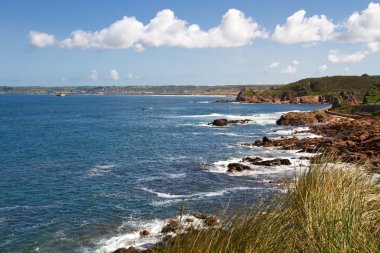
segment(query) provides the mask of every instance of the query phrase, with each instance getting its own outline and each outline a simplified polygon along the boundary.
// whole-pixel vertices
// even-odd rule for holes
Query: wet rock
[[[128,249],[126,248],[120,248],[112,252],[113,253],[141,253],[142,251],[133,247],[129,247]]]
[[[210,125],[215,126],[227,126],[228,124],[228,120],[226,119],[217,119],[212,122],[208,124]]]
[[[214,122],[208,123],[208,125],[215,126],[226,126],[230,124],[246,124],[252,121],[250,119],[240,120],[235,120],[219,119],[215,119],[217,120],[212,121]]]
[[[146,237],[150,235],[150,232],[147,230],[143,230],[139,232],[141,238],[142,237]]]
[[[262,161],[262,159],[258,157],[253,158],[251,157],[246,157],[242,159],[243,162],[247,162],[254,163],[260,161]]]
[[[228,168],[227,172],[231,172],[230,173],[237,171],[235,172],[241,172],[245,170],[250,170],[251,168],[249,166],[238,163],[231,163],[227,166]]]
[[[171,219],[173,220],[169,220],[169,222],[165,225],[164,226],[161,231],[163,233],[175,232],[183,228],[182,227],[182,226],[179,220],[177,220]]]
[[[289,181],[287,180],[271,180],[267,183],[274,184],[282,184],[280,185],[285,184],[289,184]]]
[[[252,163],[253,165],[266,166],[274,166],[287,165],[291,165],[291,163],[289,159],[285,159],[277,158],[278,159],[269,160],[259,161]]]

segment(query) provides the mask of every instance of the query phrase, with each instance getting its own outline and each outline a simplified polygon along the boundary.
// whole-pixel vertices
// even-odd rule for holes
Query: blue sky
[[[77,0],[57,1],[39,0],[31,1],[1,0],[0,8],[0,85],[47,85],[51,86],[72,85],[205,85],[285,83],[312,76],[379,74],[380,46],[380,2],[363,0],[329,1],[325,0],[315,1],[286,0],[252,1],[225,0],[211,1],[183,1]]]

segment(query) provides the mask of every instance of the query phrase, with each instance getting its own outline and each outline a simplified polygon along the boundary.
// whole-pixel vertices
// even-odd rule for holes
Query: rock
[[[233,172],[238,171],[236,172],[241,172],[245,170],[250,170],[251,168],[249,166],[237,163],[231,163],[227,165],[228,169],[227,172]]]
[[[265,144],[271,142],[271,141],[268,137],[264,136],[262,141],[264,145]]]
[[[258,90],[254,90],[248,87],[244,87],[239,93],[236,98],[237,103],[238,102],[255,103],[273,103],[271,102],[275,99],[271,96],[265,95],[260,91]]]
[[[262,159],[258,157],[253,158],[251,157],[246,157],[241,160],[244,162],[248,162],[252,163],[260,161],[262,161]]]
[[[331,120],[331,116],[322,111],[315,111],[313,112],[290,112],[283,115],[276,122],[277,125],[300,126],[306,126],[315,124],[320,123],[325,123]]]
[[[219,119],[217,119],[215,120],[212,122],[207,124],[209,125],[214,126],[227,126],[229,124],[246,124],[251,121],[250,119],[240,120],[235,120]]]
[[[112,252],[113,253],[141,253],[142,251],[137,249],[133,247],[129,247],[128,249],[126,248],[120,248]]]
[[[274,184],[289,184],[289,181],[287,180],[271,180],[267,183]]]
[[[202,220],[206,219],[208,216],[207,214],[201,213],[198,213],[194,214],[195,217]]]
[[[194,222],[194,219],[192,218],[186,218],[186,220],[185,221],[189,223]]]
[[[252,163],[253,165],[266,166],[272,166],[287,165],[291,165],[291,163],[289,159],[285,159],[277,158],[278,159],[269,160],[259,161]]]
[[[210,122],[209,125],[216,126],[227,126],[228,124],[228,120],[226,119],[218,119],[214,120],[211,124]]]
[[[141,238],[142,237],[146,237],[150,235],[150,232],[147,230],[143,230],[139,232]]]
[[[179,220],[177,220],[171,219],[173,220],[169,220],[169,222],[162,228],[161,232],[164,233],[175,232],[183,228],[182,227],[182,226]]]

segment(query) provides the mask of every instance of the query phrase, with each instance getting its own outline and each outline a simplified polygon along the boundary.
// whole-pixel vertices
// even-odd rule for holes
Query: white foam
[[[253,121],[247,123],[251,124],[270,125],[275,125],[277,120],[281,117],[282,114],[289,112],[299,112],[299,110],[292,110],[294,111],[278,112],[268,113],[264,113],[245,115],[235,115],[229,114],[213,113],[209,114],[191,115],[187,115],[177,116],[174,118],[206,118],[211,119],[220,118],[224,118],[228,120],[245,120],[247,119]]]
[[[146,249],[145,245],[149,244],[153,244],[158,242],[162,239],[163,235],[161,232],[163,226],[169,221],[160,219],[155,219],[147,221],[137,220],[132,220],[125,222],[118,228],[119,234],[115,236],[108,238],[100,240],[97,244],[95,250],[85,249],[84,252],[106,253],[111,252],[119,248],[128,248],[132,246],[141,249]],[[182,226],[182,230],[178,231],[180,233],[185,233],[188,227],[192,226],[196,229],[200,229],[205,226],[204,221],[195,217],[191,215],[184,215],[181,220],[181,217],[175,217],[175,219],[179,220]],[[148,230],[150,234],[149,236],[143,237],[140,236],[140,230]],[[125,230],[126,228],[133,231],[125,233],[119,232]],[[193,222],[189,222],[185,221],[189,218],[193,220]],[[168,233],[174,236],[174,233]]]
[[[225,173],[230,176],[248,176],[253,177],[278,174],[282,178],[286,173],[293,172],[298,174],[303,171],[309,166],[310,160],[300,159],[300,157],[311,157],[316,154],[300,153],[296,150],[288,151],[279,150],[274,148],[265,148],[259,157],[263,158],[263,160],[268,160],[276,158],[285,158],[291,160],[291,165],[271,166],[252,165],[248,162],[242,162],[242,158],[228,158],[230,159],[215,162],[207,168],[207,171],[214,173]],[[229,163],[238,163],[246,165],[251,167],[251,170],[246,170],[241,172],[231,173],[227,173]]]
[[[127,248],[132,246],[135,247],[140,247],[145,244],[152,244],[158,242],[160,238],[160,232],[165,222],[164,220],[156,219],[155,220],[145,221],[132,221],[123,223],[121,227],[117,228],[120,232],[122,226],[126,226],[130,227],[134,231],[126,233],[121,233],[118,235],[109,238],[103,239],[98,242],[95,250],[93,251],[86,248],[85,252],[108,253],[123,247]],[[141,237],[139,231],[143,230],[145,229],[150,232],[150,236],[145,237]]]
[[[116,168],[116,164],[99,164],[97,165],[96,165],[87,172],[87,176],[91,177],[95,177],[102,176],[110,172],[115,166]]]

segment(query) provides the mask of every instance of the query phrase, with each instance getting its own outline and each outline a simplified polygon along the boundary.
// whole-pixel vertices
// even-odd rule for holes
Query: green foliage
[[[221,252],[232,253],[281,252],[308,252],[312,253],[329,252],[333,253],[364,252],[380,252],[380,188],[358,166],[346,165],[344,169],[340,163],[324,158],[309,168],[297,181],[294,187],[290,188],[287,195],[274,201],[270,207],[255,208],[226,219],[217,228],[190,232],[179,236],[169,241],[165,246],[154,251],[161,253],[217,253]]]

